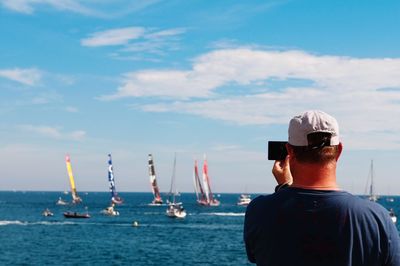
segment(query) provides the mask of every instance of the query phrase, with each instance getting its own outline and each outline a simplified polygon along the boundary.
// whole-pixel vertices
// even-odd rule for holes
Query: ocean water
[[[231,194],[220,195],[221,205],[217,207],[203,207],[195,204],[195,194],[182,194],[180,198],[188,214],[185,219],[173,219],[165,215],[166,206],[147,206],[153,196],[149,193],[119,193],[124,200],[124,204],[117,206],[120,216],[111,217],[102,215],[100,211],[106,207],[109,201],[109,193],[99,192],[80,193],[84,203],[76,207],[55,205],[59,197],[70,200],[70,196],[59,192],[0,192],[0,265],[7,265],[248,265],[243,242],[243,226],[245,207],[235,206],[239,195]],[[69,210],[85,212],[85,205],[92,218],[86,219],[65,219],[62,212]],[[47,207],[55,214],[51,217],[45,217],[40,214]],[[139,227],[132,227],[132,221],[139,221]]]
[[[166,206],[147,206],[153,196],[149,193],[119,193],[124,200],[124,204],[117,207],[121,216],[111,217],[102,215],[100,211],[106,207],[109,201],[109,193],[99,192],[79,193],[84,202],[76,207],[55,205],[59,196],[69,200],[69,196],[58,192],[0,192],[0,265],[7,265],[253,265],[248,263],[243,242],[243,227],[245,207],[235,205],[240,194],[220,194],[221,205],[217,207],[198,206],[195,202],[195,194],[183,193],[180,198],[189,215],[184,219],[173,219],[165,215]],[[63,217],[63,212],[68,210],[83,212],[88,211],[91,215],[91,219],[67,219]],[[400,197],[392,197],[394,201],[389,201],[383,196],[378,202],[388,208],[393,208],[398,215],[400,212]],[[40,214],[47,207],[55,214],[51,217],[45,217]],[[132,227],[133,221],[139,221],[139,227]]]

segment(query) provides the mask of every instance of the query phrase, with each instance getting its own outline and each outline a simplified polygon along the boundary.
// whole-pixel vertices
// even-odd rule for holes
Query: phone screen
[[[287,154],[286,146],[287,142],[288,141],[268,141],[268,160],[283,160],[286,158]]]

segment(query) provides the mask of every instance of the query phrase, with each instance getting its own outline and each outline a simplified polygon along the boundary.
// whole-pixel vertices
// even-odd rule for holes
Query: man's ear
[[[343,144],[340,142],[338,146],[338,152],[336,156],[336,161],[338,161],[343,149]]]

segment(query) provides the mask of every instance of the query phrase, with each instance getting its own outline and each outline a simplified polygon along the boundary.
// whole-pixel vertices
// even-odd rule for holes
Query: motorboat
[[[166,215],[169,217],[174,218],[185,218],[187,214],[185,209],[183,208],[182,204],[178,203],[170,203],[166,211]]]
[[[42,213],[42,215],[48,217],[49,216],[53,216],[54,215],[47,207]]]
[[[58,200],[56,203],[58,205],[68,205],[68,202],[64,201],[60,196]]]
[[[238,200],[237,205],[242,206],[247,206],[251,201],[251,196],[248,194],[241,194]]]
[[[100,212],[102,213],[102,214],[110,216],[118,216],[119,214],[119,212],[118,211],[114,209],[114,205],[113,204]]]

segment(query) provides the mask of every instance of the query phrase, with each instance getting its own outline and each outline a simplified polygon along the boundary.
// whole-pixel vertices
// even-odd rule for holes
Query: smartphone
[[[286,147],[287,141],[268,141],[268,160],[283,160],[285,159],[287,155],[287,151]]]

